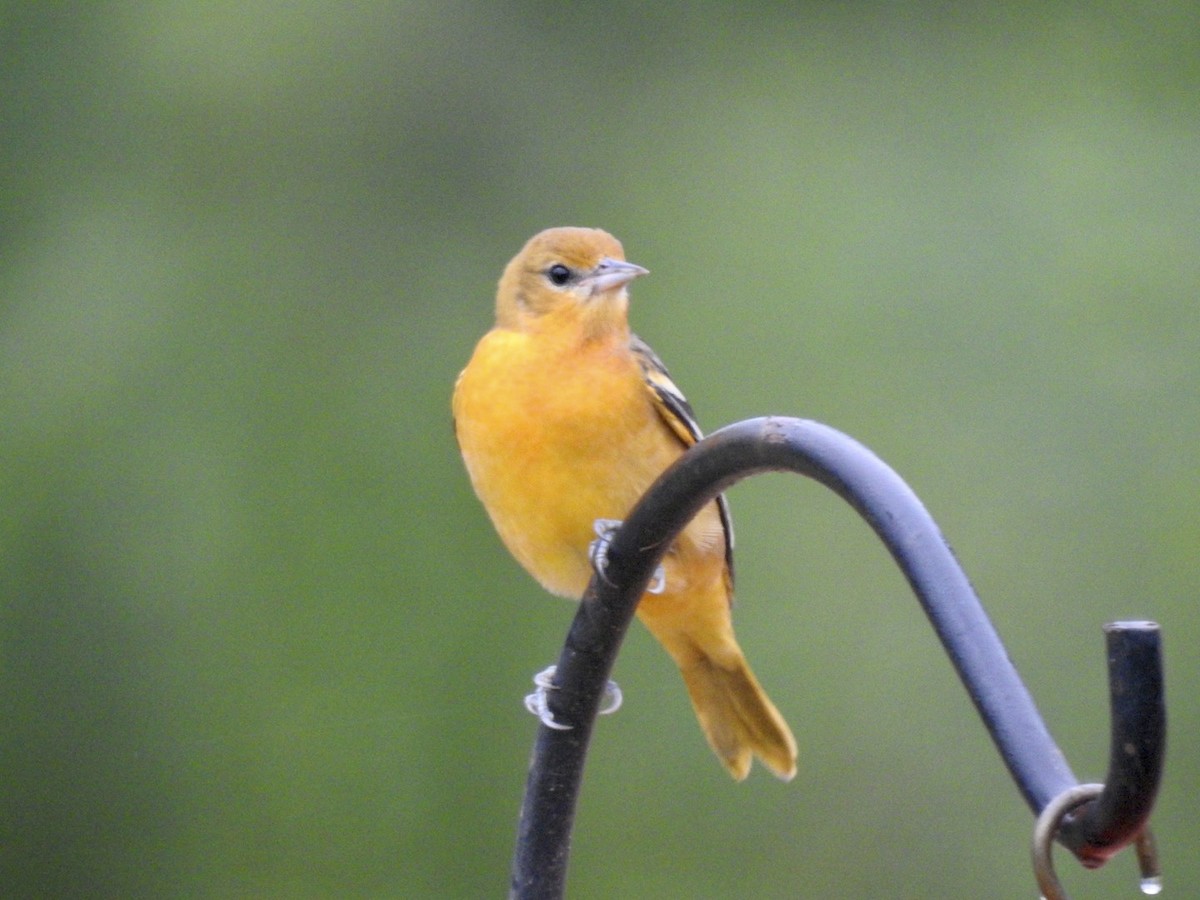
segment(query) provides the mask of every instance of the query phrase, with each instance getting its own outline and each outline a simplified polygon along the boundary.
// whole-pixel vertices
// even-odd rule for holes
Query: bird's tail
[[[647,616],[642,618],[678,664],[700,724],[711,747],[734,778],[740,781],[747,776],[754,756],[758,757],[776,776],[786,781],[795,776],[797,751],[795,740],[788,726],[755,677],[731,633],[724,636],[715,652],[710,652],[683,634],[661,632]]]

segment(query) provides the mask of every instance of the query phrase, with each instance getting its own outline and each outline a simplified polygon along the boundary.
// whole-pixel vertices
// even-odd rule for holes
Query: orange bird
[[[654,352],[629,329],[627,284],[648,271],[625,260],[622,245],[604,230],[556,227],[535,235],[506,267],[498,285],[495,327],[482,338],[456,384],[453,402],[456,435],[472,484],[509,552],[547,591],[574,598],[581,597],[594,570],[588,549],[609,520],[621,520],[658,475],[701,436],[689,405]],[[660,576],[638,603],[637,615],[678,664],[708,742],[735,779],[745,778],[754,755],[783,780],[795,776],[796,745],[789,728],[752,673],[732,631],[732,531],[724,497],[703,508],[667,551]]]

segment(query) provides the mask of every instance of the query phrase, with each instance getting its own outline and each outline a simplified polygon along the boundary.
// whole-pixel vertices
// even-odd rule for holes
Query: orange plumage
[[[453,401],[456,435],[473,485],[510,553],[549,591],[578,599],[593,573],[588,551],[597,519],[622,519],[658,475],[701,436],[688,405],[655,354],[629,330],[627,284],[646,270],[625,261],[621,243],[601,230],[557,227],[534,236],[507,266],[498,286],[495,327],[483,337],[456,384]],[[642,597],[637,615],[677,662],[709,744],[736,779],[745,778],[755,754],[782,779],[795,775],[796,746],[788,727],[751,672],[733,634],[730,612],[732,599],[731,534],[723,498],[701,510],[664,556],[665,589]]]

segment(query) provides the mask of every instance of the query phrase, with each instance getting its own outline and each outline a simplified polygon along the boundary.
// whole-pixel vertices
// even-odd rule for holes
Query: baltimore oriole
[[[535,235],[506,267],[498,285],[495,327],[482,338],[456,384],[453,400],[455,431],[472,484],[509,551],[549,592],[579,598],[593,573],[589,550],[600,519],[622,519],[656,477],[701,436],[691,408],[655,353],[629,329],[627,284],[648,270],[625,261],[622,245],[604,230],[558,227]],[[754,754],[783,780],[795,776],[796,743],[788,727],[751,672],[732,632],[732,530],[723,496],[696,515],[663,558],[665,581],[640,599],[637,615],[678,664],[707,741],[736,780],[746,777]]]

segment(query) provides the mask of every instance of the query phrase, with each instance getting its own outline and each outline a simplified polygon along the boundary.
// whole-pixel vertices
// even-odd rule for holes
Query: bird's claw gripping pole
[[[691,448],[654,483],[610,540],[604,579],[593,577],[568,634],[546,702],[554,721],[572,725],[568,731],[540,726],[525,793],[512,872],[511,896],[525,900],[562,897],[575,807],[592,726],[623,635],[665,549],[693,516],[717,495],[748,475],[787,470],[822,482],[853,506],[883,541],[911,584],[1026,802],[1037,816],[1080,785],[1049,733],[963,571],[921,502],[899,476],[864,446],[832,428],[807,420],[766,416],[721,428]],[[1049,842],[1056,839],[1088,867],[1095,867],[1132,842],[1150,846],[1146,825],[1160,782],[1165,746],[1165,717],[1159,628],[1151,622],[1122,622],[1107,626],[1112,716],[1109,778],[1099,790],[1065,805],[1054,822],[1044,824],[1047,867]]]

